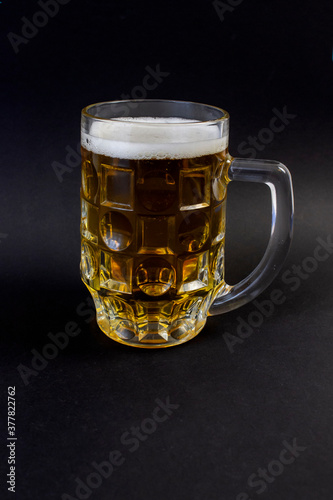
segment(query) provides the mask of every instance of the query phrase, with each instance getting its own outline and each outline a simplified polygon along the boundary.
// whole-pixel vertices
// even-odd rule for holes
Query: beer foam
[[[217,153],[226,149],[228,144],[227,136],[221,137],[221,128],[215,123],[208,123],[174,117],[167,118],[139,117],[123,117],[105,121],[93,121],[89,133],[82,131],[81,136],[81,143],[83,147],[95,153],[112,157],[137,160],[146,159],[177,159],[197,157]]]

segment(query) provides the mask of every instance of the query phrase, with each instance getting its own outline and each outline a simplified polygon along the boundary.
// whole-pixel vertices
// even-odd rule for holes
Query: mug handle
[[[284,262],[290,247],[293,229],[293,196],[292,181],[290,173],[286,166],[279,162],[271,160],[245,159],[228,157],[227,162],[227,173],[225,177],[226,182],[233,181],[244,181],[264,183],[268,185],[271,192],[272,214],[271,232],[269,242],[265,254],[260,262],[250,275],[235,285],[226,285],[223,290],[218,294],[210,307],[208,315],[210,316],[228,312],[245,304],[253,299],[269,286],[279,272]]]

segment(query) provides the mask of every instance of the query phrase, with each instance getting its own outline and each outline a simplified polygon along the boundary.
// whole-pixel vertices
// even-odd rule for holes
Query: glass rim
[[[230,117],[229,113],[223,109],[212,105],[192,101],[165,99],[126,99],[124,100],[120,99],[118,100],[97,102],[86,106],[81,110],[81,115],[89,119],[106,123],[111,122],[122,122],[122,124],[128,124],[133,127],[133,125],[137,126],[165,127],[191,126],[208,125],[206,126],[217,124],[221,122],[228,121]],[[119,117],[109,118],[103,118],[95,116],[88,111],[95,106],[110,104],[143,103],[151,103],[157,102],[155,103],[191,104],[217,111],[223,115],[219,118],[206,120],[198,120],[185,122],[173,122],[169,123],[163,122],[145,122],[126,120],[119,120]]]

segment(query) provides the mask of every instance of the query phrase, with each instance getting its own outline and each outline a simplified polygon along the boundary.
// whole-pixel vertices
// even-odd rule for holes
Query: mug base
[[[192,339],[202,330],[206,323],[207,317],[207,310],[210,303],[210,293],[204,298],[189,299],[189,303],[193,302],[192,307],[185,311],[184,315],[175,317],[158,316],[152,312],[139,317],[133,317],[132,312],[124,310],[129,305],[123,302],[115,315],[115,307],[110,307],[109,298],[101,296],[98,292],[87,285],[95,303],[97,324],[104,334],[113,340],[126,345],[140,348],[151,349],[170,347],[182,344]],[[116,299],[112,298],[112,305]]]
[[[160,342],[156,339],[150,339],[154,341],[150,343],[144,343],[137,340],[131,341],[127,341],[123,339],[114,331],[108,333],[103,330],[99,324],[100,328],[108,337],[117,342],[125,345],[138,348],[149,349],[165,348],[180,345],[192,339],[197,336],[202,329],[203,329],[204,325],[199,329],[193,333],[193,332],[188,333],[183,339],[177,340],[171,338],[164,342]]]

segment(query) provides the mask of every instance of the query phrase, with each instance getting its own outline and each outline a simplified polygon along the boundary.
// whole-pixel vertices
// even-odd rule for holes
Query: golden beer
[[[224,247],[226,192],[226,180],[224,171],[227,148],[206,155],[207,146],[203,149],[192,142],[184,147],[151,144],[143,148],[140,133],[136,142],[129,143],[124,157],[116,156],[118,144],[112,133],[99,134],[95,129],[96,136],[83,133],[82,146],[81,232],[82,238],[81,269],[83,280],[95,300],[98,325],[110,338],[127,344],[145,347],[160,347],[189,340],[203,328],[213,296],[224,287]],[[146,118],[136,124],[146,123],[149,129],[150,120]],[[175,124],[185,122],[175,118]]]

